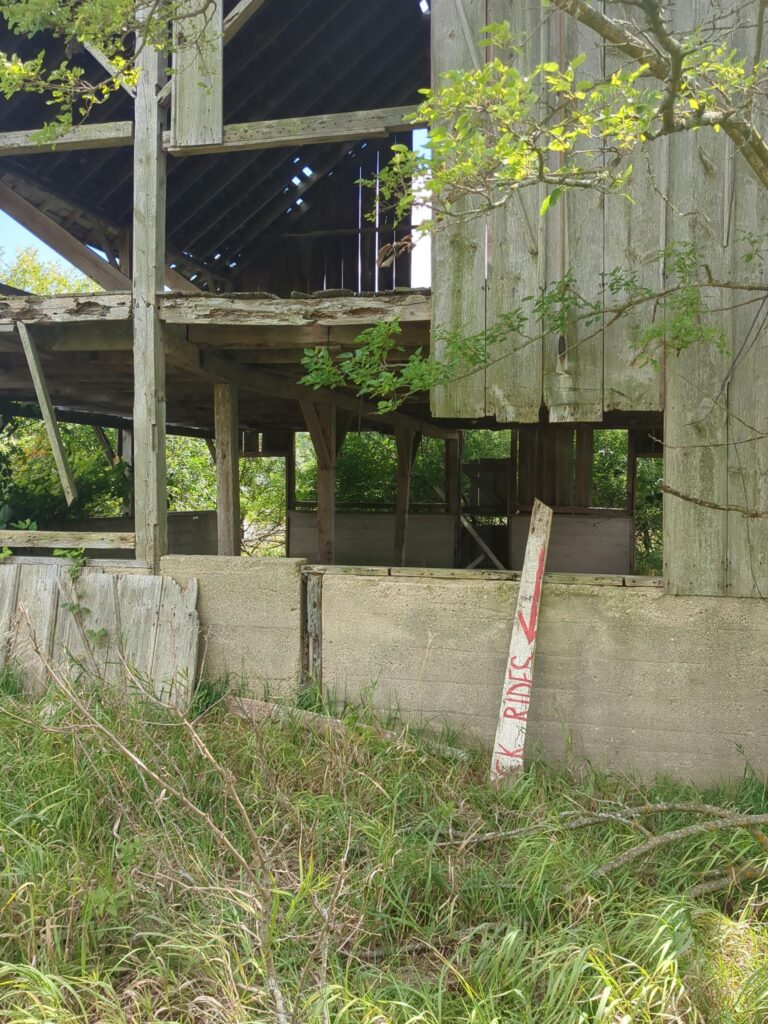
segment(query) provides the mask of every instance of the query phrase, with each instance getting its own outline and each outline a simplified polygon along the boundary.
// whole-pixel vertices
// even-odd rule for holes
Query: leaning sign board
[[[552,509],[536,499],[533,507],[527,544],[502,691],[501,705],[491,765],[491,780],[495,781],[508,774],[520,771],[523,766],[523,753],[531,694],[538,622],[543,578],[553,514]]]

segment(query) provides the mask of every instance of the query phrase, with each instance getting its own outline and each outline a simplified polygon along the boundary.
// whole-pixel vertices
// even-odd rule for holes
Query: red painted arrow
[[[529,621],[526,621],[522,611],[518,612],[518,620],[529,644],[533,643],[536,637],[539,608],[541,595],[543,574],[546,554],[546,550],[543,546],[539,553],[533,592],[532,596]]]

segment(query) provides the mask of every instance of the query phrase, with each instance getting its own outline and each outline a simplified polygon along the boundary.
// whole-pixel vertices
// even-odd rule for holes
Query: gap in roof
[[[429,0],[419,0],[419,7],[422,13],[422,14],[426,15],[430,13],[430,5]]]

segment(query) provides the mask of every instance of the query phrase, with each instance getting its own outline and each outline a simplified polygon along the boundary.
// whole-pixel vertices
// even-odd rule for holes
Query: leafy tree
[[[0,283],[31,293],[48,296],[102,290],[86,277],[58,262],[43,260],[35,246],[28,246],[18,250],[13,259],[6,258],[4,251],[0,247]]]

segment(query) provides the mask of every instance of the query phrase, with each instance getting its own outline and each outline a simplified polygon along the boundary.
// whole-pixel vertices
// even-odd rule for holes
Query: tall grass
[[[80,684],[80,706],[54,690],[33,704],[0,689],[0,1019],[9,1024],[149,1024],[155,1022],[222,1024],[268,1021],[345,1024],[493,1024],[619,1024],[672,1021],[724,1024],[768,1021],[768,932],[765,901],[759,887],[693,899],[689,890],[708,875],[756,853],[754,839],[742,829],[703,834],[601,878],[595,870],[641,839],[633,828],[612,822],[573,831],[562,828],[562,812],[658,800],[701,800],[701,794],[663,782],[649,787],[605,775],[534,766],[515,786],[497,790],[487,783],[487,757],[478,753],[457,761],[405,729],[394,741],[358,717],[341,733],[311,731],[298,721],[241,722],[216,704],[191,727],[151,702],[108,694],[99,684]],[[768,810],[768,795],[750,778],[735,790],[706,796],[748,811]],[[466,843],[467,836],[541,825],[508,838]]]

